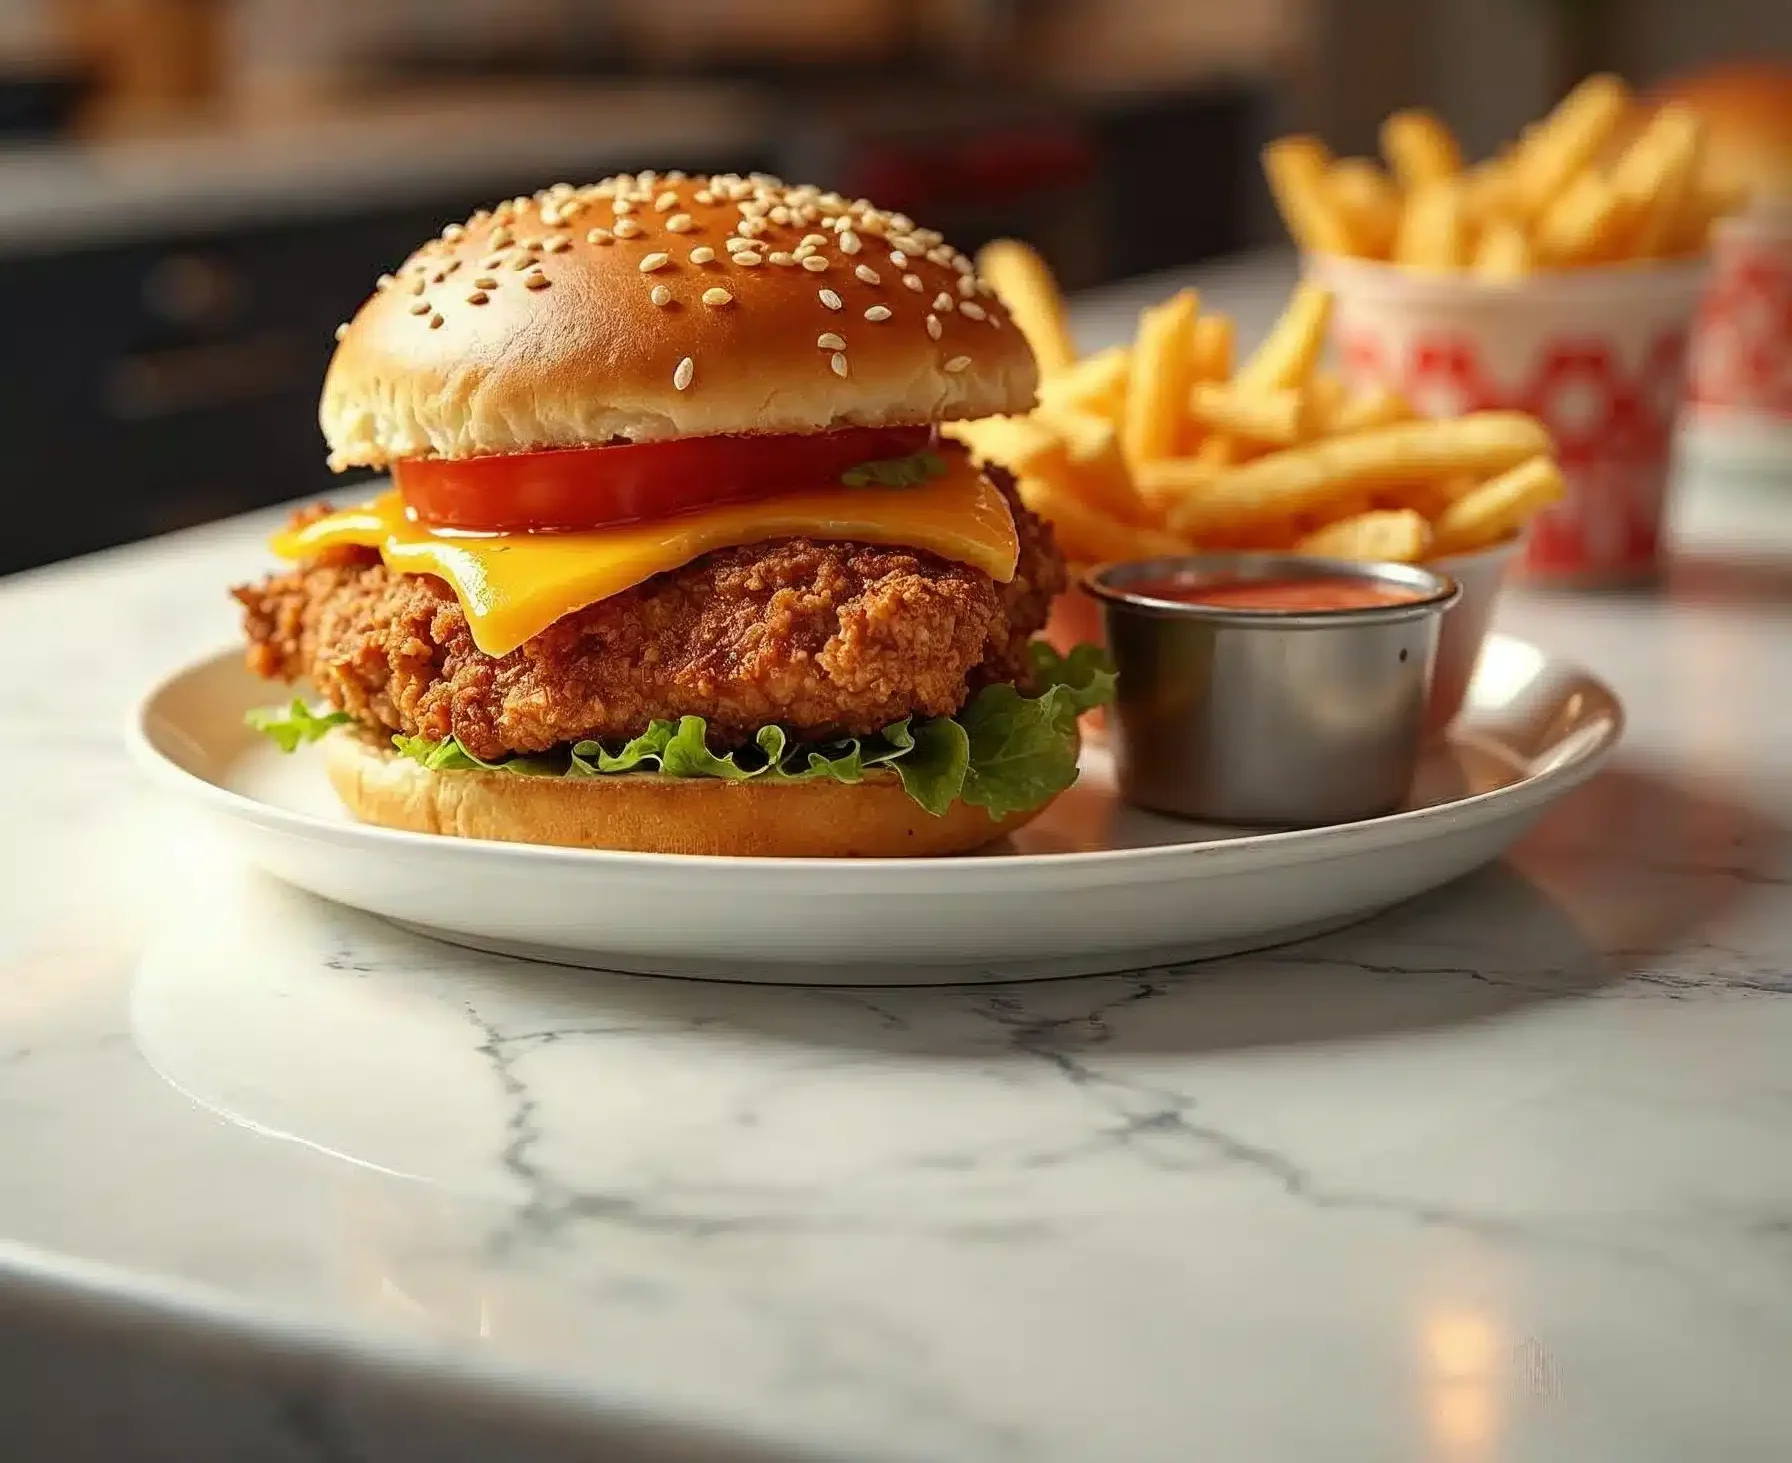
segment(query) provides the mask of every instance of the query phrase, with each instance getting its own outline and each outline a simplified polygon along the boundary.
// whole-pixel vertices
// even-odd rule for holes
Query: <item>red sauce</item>
[[[1206,581],[1169,579],[1129,582],[1123,587],[1129,595],[1170,602],[1252,611],[1317,612],[1366,608],[1415,602],[1426,596],[1420,591],[1341,575],[1255,580]]]

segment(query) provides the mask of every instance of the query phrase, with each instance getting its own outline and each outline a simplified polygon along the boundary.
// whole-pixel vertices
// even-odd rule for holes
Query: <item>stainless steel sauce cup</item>
[[[1349,821],[1393,811],[1405,799],[1415,771],[1442,615],[1461,594],[1450,578],[1414,566],[1349,562],[1290,555],[1241,553],[1200,555],[1103,565],[1086,574],[1083,587],[1100,602],[1119,681],[1110,722],[1119,788],[1125,800],[1155,811],[1226,824],[1308,826]],[[1308,611],[1260,610],[1152,598],[1130,589],[1173,581],[1178,586],[1310,578],[1349,579],[1416,597],[1398,603]]]

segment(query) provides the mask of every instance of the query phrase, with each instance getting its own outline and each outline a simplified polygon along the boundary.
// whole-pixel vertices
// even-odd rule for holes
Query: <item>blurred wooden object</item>
[[[226,86],[226,55],[230,0],[54,0],[59,29],[72,49],[92,66],[101,80],[95,108],[106,123],[174,118],[210,109],[222,100]]]

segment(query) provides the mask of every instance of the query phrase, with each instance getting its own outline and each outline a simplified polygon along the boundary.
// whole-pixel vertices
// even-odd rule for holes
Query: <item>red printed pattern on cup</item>
[[[1686,356],[1686,335],[1678,328],[1653,336],[1637,372],[1627,372],[1604,339],[1564,337],[1545,343],[1534,358],[1528,379],[1506,384],[1492,378],[1472,337],[1445,332],[1420,332],[1407,338],[1403,352],[1366,329],[1341,329],[1338,345],[1346,379],[1355,387],[1378,384],[1402,394],[1422,416],[1439,417],[1486,409],[1519,409],[1539,418],[1550,431],[1570,490],[1567,500],[1544,513],[1531,531],[1526,568],[1541,577],[1625,577],[1652,569],[1657,558],[1669,450]]]
[[[1717,407],[1792,418],[1792,249],[1752,240],[1736,240],[1723,246],[1699,314],[1690,370],[1690,398],[1693,409]]]

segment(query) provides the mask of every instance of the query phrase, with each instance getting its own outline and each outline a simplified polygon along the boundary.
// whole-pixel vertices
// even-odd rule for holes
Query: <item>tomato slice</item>
[[[412,459],[395,464],[393,477],[412,519],[428,526],[476,532],[576,531],[629,522],[667,517],[717,504],[765,498],[837,483],[843,472],[864,462],[903,457],[930,448],[932,427],[854,428],[810,435],[737,435],[499,455],[456,460]]]

